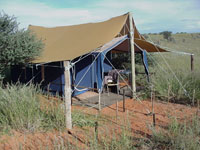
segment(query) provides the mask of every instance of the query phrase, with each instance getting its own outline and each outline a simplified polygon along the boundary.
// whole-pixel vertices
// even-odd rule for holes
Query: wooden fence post
[[[65,114],[66,128],[68,129],[72,129],[72,125],[71,112],[71,88],[70,73],[70,62],[68,61],[63,61],[64,69],[65,84],[64,88],[64,92],[65,108]]]

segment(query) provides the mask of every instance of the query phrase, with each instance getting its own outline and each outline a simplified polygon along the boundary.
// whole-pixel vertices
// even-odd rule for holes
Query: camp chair
[[[116,86],[117,90],[117,94],[119,94],[119,76],[116,70],[111,70],[110,72],[109,70],[108,76],[105,76],[104,79],[104,84],[106,85],[106,89],[109,97],[109,87],[111,87]]]

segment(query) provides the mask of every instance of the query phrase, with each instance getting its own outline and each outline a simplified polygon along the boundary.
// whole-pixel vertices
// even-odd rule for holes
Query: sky
[[[86,23],[91,22],[98,22],[106,20],[112,17],[118,16],[126,13],[131,12],[135,21],[136,25],[138,29],[141,33],[158,33],[163,31],[182,32],[186,32],[190,33],[195,32],[200,32],[200,0],[0,0],[0,11],[9,15],[14,15],[19,23],[19,28],[26,28],[30,25],[37,25],[41,26],[50,27],[70,25]]]

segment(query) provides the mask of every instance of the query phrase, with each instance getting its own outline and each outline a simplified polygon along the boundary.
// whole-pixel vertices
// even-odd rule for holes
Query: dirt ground
[[[123,125],[128,120],[133,133],[136,136],[147,136],[145,137],[151,136],[152,132],[152,115],[149,113],[152,112],[152,104],[150,100],[137,101],[130,99],[126,99],[125,105],[126,109],[123,113],[123,102],[121,101],[108,107],[103,108],[99,114],[108,120],[105,124],[100,125],[100,135],[103,134],[105,127],[107,131],[108,130],[119,129],[119,126]],[[84,133],[85,131],[79,128],[75,127],[70,131],[67,130],[63,132],[54,131],[50,131],[42,133],[43,132],[37,133],[22,133],[13,131],[11,135],[4,135],[0,136],[0,149],[13,149],[11,150],[20,149],[54,149],[53,145],[57,143],[63,143],[68,142],[72,144],[76,143],[76,145],[79,145],[81,149],[85,149],[87,147],[84,143]],[[157,101],[154,104],[154,109],[156,120],[156,129],[162,129],[167,126],[171,119],[175,117],[180,121],[189,118],[194,115],[197,111],[197,109],[193,107],[177,104],[169,103],[165,103]],[[81,110],[85,113],[94,114],[98,115],[99,111],[95,109],[91,109],[86,107],[77,106],[73,106],[72,110]],[[93,127],[88,129],[90,130],[94,131]]]
[[[123,103],[122,101],[117,104],[114,104],[101,110],[101,115],[103,116],[107,116],[107,118],[110,118],[110,121],[117,126],[119,126],[125,124],[128,119],[128,121],[130,125],[130,127],[135,135],[147,135],[147,136],[152,134],[151,131],[153,124],[153,116],[151,115],[152,109],[152,104],[150,100],[137,101],[135,100],[130,99],[126,99],[125,104],[125,112],[123,112]],[[191,118],[192,116],[196,114],[197,110],[196,108],[179,104],[169,103],[165,103],[160,101],[156,101],[155,103],[154,101],[154,110],[156,121],[156,127],[157,129],[166,127],[170,122],[171,120],[175,118],[180,121],[187,119],[187,120]],[[83,112],[86,112],[90,114],[99,114],[98,110],[92,109],[87,109]],[[79,110],[79,107],[75,108]]]

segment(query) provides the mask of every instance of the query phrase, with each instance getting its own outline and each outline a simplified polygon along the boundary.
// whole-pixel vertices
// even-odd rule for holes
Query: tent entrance
[[[112,51],[117,49],[119,51],[124,52],[128,52],[128,36],[126,35],[124,36],[118,37],[107,43],[101,47],[90,53],[89,55],[87,54],[81,57],[79,57],[75,59],[71,62],[72,64],[72,70],[71,74],[72,78],[72,87],[73,91],[72,96],[76,96],[83,93],[87,91],[91,91],[102,92],[105,87],[105,80],[104,82],[105,77],[110,71],[115,69],[115,68],[111,62],[112,62]],[[143,62],[148,73],[148,65],[145,51],[142,50],[139,46],[135,45],[135,47],[136,51],[142,53]],[[127,50],[125,51],[123,46],[125,43]],[[124,70],[125,73],[129,72],[129,76],[130,75],[130,71],[128,71]],[[121,74],[120,76],[119,74],[119,78],[122,78]],[[128,83],[130,83],[129,80]]]

